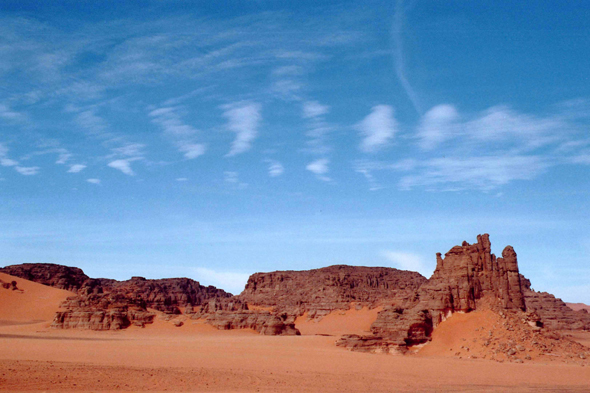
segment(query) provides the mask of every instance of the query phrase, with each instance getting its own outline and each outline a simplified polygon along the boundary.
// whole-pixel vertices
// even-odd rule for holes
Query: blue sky
[[[117,2],[63,1],[2,1],[0,9],[0,265],[29,262],[50,262],[78,266],[92,276],[126,279],[133,275],[152,277],[186,276],[239,293],[249,274],[260,271],[315,268],[335,264],[387,266],[417,270],[429,277],[435,266],[435,255],[465,240],[473,243],[478,233],[490,233],[496,255],[509,243],[517,250],[521,272],[532,280],[534,289],[552,292],[568,301],[590,302],[590,130],[590,14],[588,5],[539,1],[521,5],[510,2],[425,1],[309,2],[244,1],[212,2],[167,1]]]

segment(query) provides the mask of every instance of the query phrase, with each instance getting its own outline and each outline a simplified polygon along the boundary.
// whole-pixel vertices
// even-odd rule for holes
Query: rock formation
[[[24,264],[8,266],[0,270],[2,272],[43,284],[74,292],[78,295],[70,297],[60,307],[65,310],[57,313],[52,324],[53,328],[72,328],[98,330],[112,330],[125,328],[133,324],[143,326],[153,322],[155,314],[147,310],[151,309],[169,314],[179,314],[182,307],[200,306],[211,299],[232,297],[229,293],[211,286],[206,287],[193,280],[186,278],[178,278],[151,280],[136,276],[126,281],[118,281],[110,279],[91,279],[81,269],[53,264]]]
[[[587,328],[583,313],[575,312],[550,295],[532,293],[526,286],[531,284],[519,273],[516,254],[510,245],[505,248],[500,259],[491,253],[491,246],[488,234],[477,236],[477,243],[471,244],[466,242],[449,250],[443,259],[439,252],[435,273],[417,291],[416,298],[396,303],[382,310],[371,328],[373,335],[365,337],[353,336],[345,336],[336,344],[352,349],[369,350],[390,352],[397,351],[404,352],[407,346],[427,342],[436,326],[454,312],[469,312],[483,307],[514,314],[532,326],[536,326],[545,323],[553,327],[560,327],[568,323],[570,328]]]
[[[519,273],[516,253],[510,245],[506,247],[499,258],[492,254],[489,236],[485,234],[477,236],[477,243],[452,247],[444,256],[437,254],[437,268],[429,280],[417,273],[382,267],[358,267],[339,265],[306,271],[279,271],[252,275],[242,293],[236,297],[212,286],[206,287],[188,278],[149,280],[142,277],[134,277],[126,281],[90,278],[77,268],[48,264],[29,264],[9,266],[0,270],[9,274],[77,293],[64,303],[62,311],[58,312],[52,326],[59,328],[80,328],[97,330],[120,329],[133,325],[143,326],[152,322],[158,311],[170,318],[183,312],[191,318],[203,320],[219,329],[253,329],[262,334],[296,335],[295,319],[303,315],[318,320],[336,310],[348,310],[352,307],[382,308],[371,327],[372,336],[344,335],[337,344],[353,350],[380,352],[403,352],[410,346],[429,341],[433,330],[452,313],[488,309],[524,323],[533,330],[543,326],[553,329],[590,329],[590,314],[585,311],[574,311],[550,294],[533,292],[529,281]]]
[[[81,287],[89,278],[81,269],[77,268],[54,264],[28,263],[8,266],[0,268],[0,272],[25,279],[61,289],[77,292]]]
[[[305,271],[280,271],[268,273],[256,273],[250,277],[243,292],[239,296],[240,300],[251,305],[269,308],[273,308],[276,312],[283,313],[296,317],[307,313],[309,318],[320,318],[335,310],[348,310],[352,303],[363,306],[374,307],[385,304],[399,302],[414,298],[417,290],[427,279],[418,273],[383,267],[360,267],[341,265],[336,265],[324,268]]]

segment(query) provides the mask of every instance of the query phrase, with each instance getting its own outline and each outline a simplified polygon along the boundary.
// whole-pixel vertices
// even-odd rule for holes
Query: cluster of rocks
[[[4,289],[7,289],[17,291],[20,289],[17,286],[17,282],[13,280],[9,281],[11,282],[6,282],[1,279],[0,280],[0,287]]]

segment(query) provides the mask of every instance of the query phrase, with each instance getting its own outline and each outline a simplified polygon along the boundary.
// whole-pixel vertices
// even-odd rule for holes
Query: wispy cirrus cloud
[[[386,147],[397,131],[398,126],[394,114],[394,110],[391,106],[385,105],[377,105],[372,108],[371,113],[360,122],[356,127],[360,132],[362,139],[359,147],[361,151],[368,153],[375,152]]]
[[[149,111],[149,115],[153,123],[158,124],[163,130],[165,136],[173,141],[179,152],[183,153],[185,159],[194,159],[204,154],[206,150],[205,144],[196,143],[196,137],[198,130],[182,121],[179,112],[182,109],[178,107],[163,107]]]
[[[261,109],[261,105],[257,103],[245,102],[239,102],[222,106],[223,111],[223,115],[227,120],[227,129],[235,133],[236,137],[232,143],[230,151],[226,155],[226,157],[234,156],[248,151],[251,147],[254,140],[258,134],[258,128],[262,118],[260,113]]]
[[[119,158],[109,162],[107,166],[111,168],[116,169],[129,176],[133,176],[136,174],[131,167],[131,163],[135,161],[139,161],[144,159],[144,154],[143,150],[146,146],[144,144],[134,143],[130,143],[119,147],[111,149],[112,154],[109,155],[108,158]]]
[[[22,175],[29,176],[38,174],[41,169],[37,166],[26,167],[19,164],[19,161],[11,159],[7,157],[8,149],[0,142],[0,165],[6,167],[14,167],[15,171]]]
[[[67,172],[70,173],[78,173],[85,169],[86,167],[86,165],[80,164],[72,164]]]
[[[40,170],[40,168],[36,166],[31,167],[27,167],[19,166],[18,165],[14,167],[16,171],[22,175],[29,176],[38,174]]]
[[[331,181],[331,178],[326,175],[329,171],[329,164],[330,160],[326,158],[322,158],[309,163],[306,167],[307,170],[315,174],[317,178],[323,181]]]
[[[302,117],[307,121],[307,128],[306,135],[308,139],[306,142],[307,146],[304,151],[314,154],[323,155],[328,153],[331,149],[327,143],[327,138],[330,132],[333,131],[333,127],[325,121],[325,115],[329,113],[331,107],[321,104],[316,101],[305,101],[302,106]]]
[[[268,164],[268,173],[270,177],[276,177],[281,176],[284,172],[284,168],[282,164],[278,161],[270,159],[263,160]]]
[[[476,190],[489,191],[519,180],[532,180],[556,165],[575,164],[585,164],[590,143],[585,137],[584,127],[576,121],[583,110],[578,106],[575,118],[565,109],[542,117],[518,112],[506,106],[495,106],[470,116],[461,115],[453,105],[437,105],[423,115],[415,129],[416,143],[419,149],[414,158],[391,163],[364,160],[355,162],[355,171],[364,175],[373,191],[381,188],[374,174],[379,171],[389,171],[399,174],[398,187],[405,190],[421,187],[434,191]],[[590,108],[586,107],[586,112],[590,114]]]
[[[405,56],[403,36],[403,28],[405,17],[405,8],[403,0],[397,0],[395,6],[394,20],[392,27],[392,35],[395,69],[396,75],[418,115],[422,113],[421,106],[417,95],[407,76],[405,65]]]

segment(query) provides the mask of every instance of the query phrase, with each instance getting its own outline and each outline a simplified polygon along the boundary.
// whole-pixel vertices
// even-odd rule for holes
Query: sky
[[[137,275],[153,278],[184,276],[239,294],[251,273],[279,270],[301,270],[340,264],[395,267],[432,275],[438,253],[488,232],[497,256],[507,244],[515,247],[521,272],[532,281],[534,290],[551,292],[567,301],[590,303],[590,5],[582,2],[436,1],[170,1],[57,1],[3,0],[0,4],[0,266],[29,262],[56,263],[80,267],[90,276],[124,279]]]

